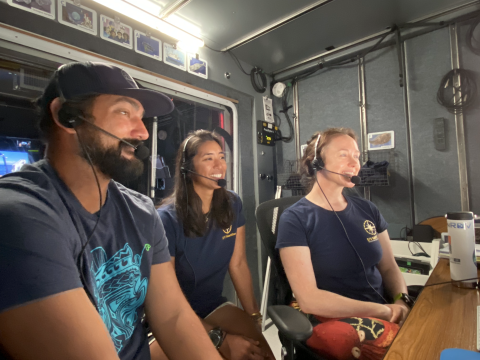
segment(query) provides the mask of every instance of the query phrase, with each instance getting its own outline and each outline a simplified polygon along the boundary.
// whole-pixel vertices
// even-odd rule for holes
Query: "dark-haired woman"
[[[245,220],[242,210],[242,203],[238,195],[219,186],[217,181],[225,177],[227,166],[220,140],[210,131],[198,130],[188,136],[180,146],[176,159],[176,179],[173,193],[158,210],[169,241],[169,248],[181,288],[193,309],[201,319],[220,353],[226,359],[245,360],[275,359],[267,343],[256,325],[261,318],[258,305],[254,296],[251,277],[246,258],[245,245]],[[222,295],[224,278],[228,270],[244,311],[227,301]],[[151,347],[152,357],[161,349]]]
[[[307,146],[302,161],[302,172],[308,183],[309,193],[302,199],[282,213],[279,224],[277,244],[285,271],[300,308],[314,320],[314,334],[306,343],[328,359],[381,359],[398,331],[398,324],[404,321],[409,311],[406,285],[394,258],[387,229],[388,225],[374,204],[362,198],[343,195],[343,189],[355,186],[350,179],[360,171],[359,152],[355,132],[346,128],[331,128],[313,135]],[[387,303],[388,298],[395,303]]]

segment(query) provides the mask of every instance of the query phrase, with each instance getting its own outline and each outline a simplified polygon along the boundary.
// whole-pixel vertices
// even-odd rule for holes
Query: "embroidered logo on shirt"
[[[223,236],[222,239],[223,240],[225,239],[236,235],[236,233],[231,233],[232,229],[232,224],[230,227],[226,229],[222,229],[222,231],[226,234],[228,235]]]
[[[367,238],[367,241],[370,242],[377,241],[378,239],[378,238],[375,225],[372,221],[368,220],[365,220],[363,224],[363,226],[368,235],[374,235],[371,237]]]
[[[143,304],[146,296],[148,285],[148,277],[143,277],[140,269],[143,253],[134,255],[128,243],[108,260],[105,250],[101,247],[97,247],[91,251],[93,257],[90,271],[95,282],[94,293],[98,306],[98,310],[109,332],[118,353],[123,348],[125,343],[133,334],[136,324],[140,320],[136,310]]]

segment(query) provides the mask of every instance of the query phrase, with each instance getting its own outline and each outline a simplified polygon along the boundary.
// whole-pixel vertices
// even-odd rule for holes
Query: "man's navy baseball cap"
[[[157,91],[145,89],[140,89],[131,76],[121,68],[103,63],[95,62],[75,62],[63,65],[57,70],[39,101],[46,107],[56,96],[67,100],[71,100],[77,97],[88,95],[100,95],[104,94],[124,96],[138,100],[142,105],[145,111],[145,117],[151,117],[164,115],[173,111],[174,107],[173,101],[165,95]]]

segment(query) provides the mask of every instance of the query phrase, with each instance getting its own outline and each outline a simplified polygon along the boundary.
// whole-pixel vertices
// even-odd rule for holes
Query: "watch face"
[[[408,307],[412,308],[414,304],[410,297],[407,294],[403,293],[401,299],[406,303]]]
[[[221,340],[222,334],[221,335],[221,330],[214,329],[210,331],[209,332],[209,336],[215,347],[217,347]]]

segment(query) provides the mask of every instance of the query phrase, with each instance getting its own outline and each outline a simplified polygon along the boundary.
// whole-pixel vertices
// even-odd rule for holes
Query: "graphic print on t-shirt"
[[[98,306],[98,310],[110,334],[118,353],[123,347],[125,341],[131,337],[138,319],[137,312],[138,307],[143,304],[146,296],[148,284],[148,278],[141,278],[141,272],[140,268],[144,250],[151,247],[147,244],[141,254],[133,255],[133,252],[128,243],[108,260],[104,248],[98,247],[92,250],[93,257],[90,271],[95,281],[94,293]]]
[[[378,239],[377,233],[375,225],[372,221],[368,220],[365,220],[363,226],[368,235],[372,235],[372,237],[367,238],[367,241],[370,242],[377,241]]]

